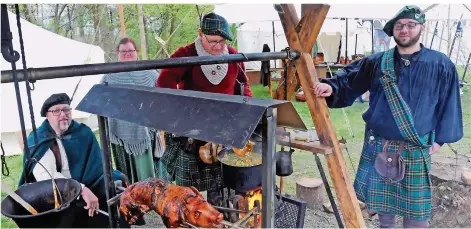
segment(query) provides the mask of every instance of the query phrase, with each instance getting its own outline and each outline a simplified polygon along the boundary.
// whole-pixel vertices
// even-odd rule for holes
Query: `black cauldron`
[[[1,210],[2,214],[14,220],[18,227],[23,228],[35,227],[52,228],[63,228],[72,227],[75,221],[77,208],[75,206],[77,198],[80,194],[81,190],[81,186],[79,182],[69,179],[60,178],[55,180],[64,202],[59,208],[54,209],[54,197],[51,179],[38,182],[27,184],[21,187],[15,192],[34,208],[38,211],[38,214],[33,215],[8,195],[1,203]]]

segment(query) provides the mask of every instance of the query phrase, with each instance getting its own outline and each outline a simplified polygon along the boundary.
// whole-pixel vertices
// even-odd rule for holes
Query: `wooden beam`
[[[312,49],[313,43],[317,37],[330,7],[327,5],[318,5],[306,7],[304,13],[307,18],[303,20],[302,28],[297,33],[296,28],[299,22],[297,19],[295,8],[292,4],[287,5],[283,4],[281,7],[281,12],[278,12],[290,48],[301,52],[301,56],[296,62],[299,79],[306,97],[306,101],[319,138],[320,143],[324,146],[331,148],[332,153],[325,154],[329,171],[336,191],[346,228],[365,228],[366,226],[356,196],[351,179],[349,178],[344,157],[332,123],[325,99],[320,97],[316,97],[311,89],[318,79],[312,59],[311,52],[305,52]]]

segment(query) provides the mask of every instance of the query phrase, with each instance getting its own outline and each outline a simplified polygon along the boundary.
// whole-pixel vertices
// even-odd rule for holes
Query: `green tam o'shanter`
[[[229,24],[225,18],[217,14],[213,13],[208,13],[210,14],[205,15],[202,20],[200,24],[200,27],[203,33],[207,35],[218,35],[222,37],[227,40],[232,41],[233,39],[233,35],[230,29],[230,28]]]
[[[411,5],[410,6],[406,6],[401,9],[393,18],[386,23],[383,29],[383,30],[388,36],[392,36],[393,34],[393,27],[397,20],[402,19],[412,19],[417,21],[418,23],[423,24],[425,23],[425,14],[422,14],[422,12],[419,7]]]

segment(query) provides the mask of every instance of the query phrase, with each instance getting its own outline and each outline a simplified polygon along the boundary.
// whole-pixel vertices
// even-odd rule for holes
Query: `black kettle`
[[[290,148],[290,150],[289,151],[285,151],[283,146],[281,150],[281,151],[276,152],[275,156],[276,160],[276,175],[282,177],[291,175],[293,172],[292,158],[292,154],[295,150]]]

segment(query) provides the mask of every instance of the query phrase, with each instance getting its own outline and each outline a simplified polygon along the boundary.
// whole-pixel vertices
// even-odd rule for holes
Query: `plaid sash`
[[[384,89],[388,103],[394,117],[396,123],[402,136],[407,140],[419,146],[426,148],[431,147],[434,141],[435,133],[433,130],[430,134],[429,143],[425,142],[424,138],[420,138],[415,128],[412,113],[409,107],[406,102],[402,97],[397,86],[396,82],[396,78],[394,70],[394,48],[385,52],[382,57],[381,65],[381,69],[384,75],[379,79]]]

